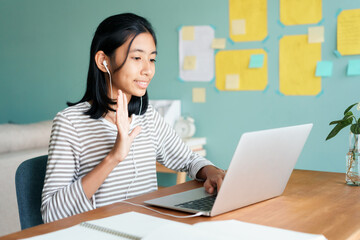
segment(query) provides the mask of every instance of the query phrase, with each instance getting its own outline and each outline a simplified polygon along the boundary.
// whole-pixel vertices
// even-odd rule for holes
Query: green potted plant
[[[328,125],[335,125],[327,137],[326,140],[330,139],[337,135],[341,130],[350,125],[350,134],[349,151],[346,156],[346,183],[350,185],[354,185],[359,186],[360,184],[359,160],[360,150],[360,117],[358,120],[350,110],[356,105],[356,109],[360,111],[360,103],[354,103],[347,108],[344,112],[344,117],[340,120],[333,121]]]

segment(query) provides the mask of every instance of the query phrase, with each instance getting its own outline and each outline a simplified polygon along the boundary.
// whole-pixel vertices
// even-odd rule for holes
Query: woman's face
[[[132,95],[140,97],[144,95],[149,84],[155,73],[155,66],[156,48],[153,37],[150,33],[141,33],[134,39],[130,48],[128,56],[124,65],[119,70],[115,69],[124,62],[129,44],[132,38],[131,37],[121,46],[115,50],[115,57],[111,60],[112,74],[113,96],[117,96],[117,90],[121,89],[126,95],[129,102]]]

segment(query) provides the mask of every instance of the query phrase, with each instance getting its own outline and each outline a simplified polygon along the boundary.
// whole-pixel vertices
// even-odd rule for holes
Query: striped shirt
[[[57,220],[140,195],[157,190],[156,161],[175,171],[186,171],[190,177],[194,179],[201,168],[212,163],[204,158],[192,152],[175,132],[150,104],[145,114],[141,115],[132,115],[132,120],[130,126],[130,132],[137,126],[142,126],[139,134],[134,140],[127,157],[116,166],[90,200],[86,197],[80,180],[104,159],[113,147],[117,136],[117,130],[116,126],[103,118],[93,119],[83,113],[90,108],[89,102],[83,102],[59,112],[54,119],[48,153],[48,160],[42,198],[41,213],[45,223]]]

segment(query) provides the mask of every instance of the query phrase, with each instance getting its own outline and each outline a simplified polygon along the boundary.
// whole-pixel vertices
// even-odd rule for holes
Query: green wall
[[[319,96],[280,96],[275,92],[279,89],[278,56],[278,40],[281,35],[307,34],[308,25],[302,26],[281,27],[277,22],[279,18],[279,0],[268,0],[268,24],[269,40],[264,43],[258,42],[227,44],[227,49],[268,48],[268,75],[269,89],[265,92],[217,92],[213,83],[184,83],[178,80],[178,37],[177,28],[182,25],[212,25],[216,28],[215,36],[221,38],[228,37],[228,0],[167,0],[100,0],[58,0],[0,0],[0,7],[0,79],[0,122],[29,123],[53,118],[56,113],[66,107],[66,101],[78,101],[83,94],[85,86],[90,44],[95,29],[101,20],[111,15],[124,12],[133,12],[148,18],[156,30],[158,41],[157,71],[149,89],[151,99],[180,99],[182,103],[182,112],[193,116],[196,122],[197,130],[196,136],[205,136],[208,140],[207,148],[208,158],[220,167],[227,168],[238,140],[242,132],[313,122],[314,128],[296,166],[299,169],[345,172],[345,156],[348,146],[348,132],[344,131],[328,143],[324,140],[330,130],[328,123],[340,117],[344,109],[352,103],[359,101],[360,77],[346,77],[345,72],[348,60],[360,58],[360,56],[349,56],[338,58],[332,53],[336,48],[336,12],[340,9],[360,8],[360,0],[323,0],[323,17],[325,29],[325,41],[322,45],[322,59],[334,62],[333,76],[322,80],[323,95]],[[207,89],[207,103],[192,103],[192,87],[203,87]]]

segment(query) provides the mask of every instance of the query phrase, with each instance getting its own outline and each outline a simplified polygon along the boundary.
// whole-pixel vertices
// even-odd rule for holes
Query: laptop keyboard
[[[185,208],[197,210],[202,211],[209,211],[211,210],[216,198],[216,195],[213,195],[199,199],[183,203],[175,205],[175,206]]]

